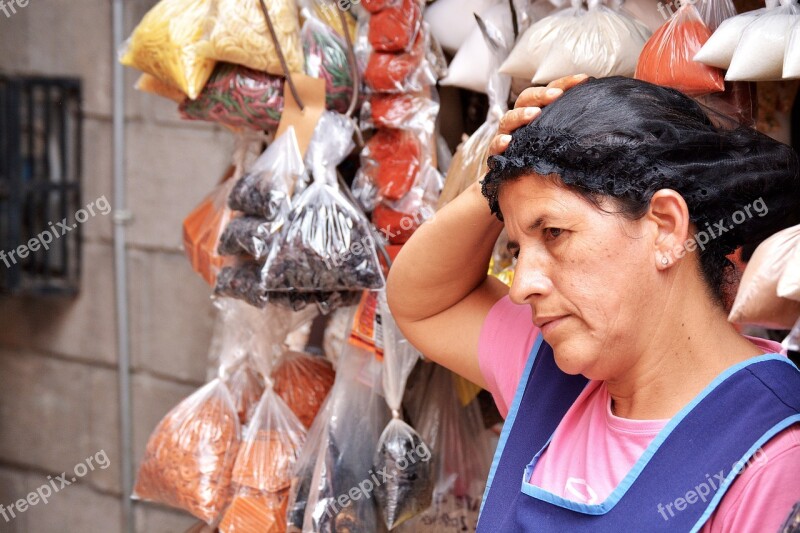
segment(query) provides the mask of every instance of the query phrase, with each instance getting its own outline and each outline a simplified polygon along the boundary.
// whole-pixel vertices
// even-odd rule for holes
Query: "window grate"
[[[78,79],[0,76],[0,253],[0,291],[15,294],[77,294],[80,282],[81,248],[81,226],[75,222],[74,215],[81,207],[81,87]]]

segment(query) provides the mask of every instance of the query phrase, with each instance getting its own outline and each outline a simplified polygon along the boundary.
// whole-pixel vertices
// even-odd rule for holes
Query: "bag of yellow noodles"
[[[198,53],[197,44],[203,36],[203,29],[211,4],[211,0],[162,0],[146,14],[124,46],[120,60],[123,65],[136,68],[154,76],[163,82],[178,88],[192,99],[197,97],[213,71],[216,62]]]
[[[214,0],[207,27],[206,38],[202,43],[202,52],[205,56],[221,61],[242,65],[258,71],[263,71],[275,75],[284,75],[276,48],[263,13],[259,0]],[[297,7],[294,0],[265,0],[265,4],[288,67],[291,72],[303,72],[304,61]]]

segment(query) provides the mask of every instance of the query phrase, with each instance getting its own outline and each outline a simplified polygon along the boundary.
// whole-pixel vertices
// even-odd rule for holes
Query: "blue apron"
[[[531,531],[536,532],[577,531],[614,532],[698,531],[708,519],[741,469],[768,440],[787,427],[800,421],[800,372],[786,357],[776,354],[754,357],[731,368],[718,377],[662,429],[627,475],[605,501],[596,505],[571,501],[527,483],[535,465],[562,419],[588,382],[585,377],[568,375],[558,370],[551,347],[540,336],[534,345],[519,385],[494,458],[481,509],[478,531],[484,533]]]

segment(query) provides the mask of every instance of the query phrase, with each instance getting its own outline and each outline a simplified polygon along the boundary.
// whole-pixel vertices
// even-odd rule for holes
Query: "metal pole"
[[[123,67],[117,60],[115,51],[124,41],[124,0],[112,0],[113,50],[112,60],[113,67],[113,175],[115,297],[117,328],[117,345],[118,359],[121,473],[121,484],[122,530],[131,533],[135,531],[133,503],[130,497],[133,484],[131,387],[130,360],[130,334],[128,308],[128,290],[126,248],[126,226],[131,218],[126,206],[125,159],[125,96]]]

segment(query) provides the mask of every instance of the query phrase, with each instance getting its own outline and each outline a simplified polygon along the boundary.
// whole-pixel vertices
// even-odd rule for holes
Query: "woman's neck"
[[[666,298],[665,311],[643,354],[635,358],[635,363],[618,378],[606,381],[612,400],[612,409],[615,415],[625,418],[651,420],[672,418],[723,371],[736,364],[761,353],[760,349],[740,335],[727,320],[726,312],[706,296],[704,287],[700,286],[693,290],[671,291]]]

